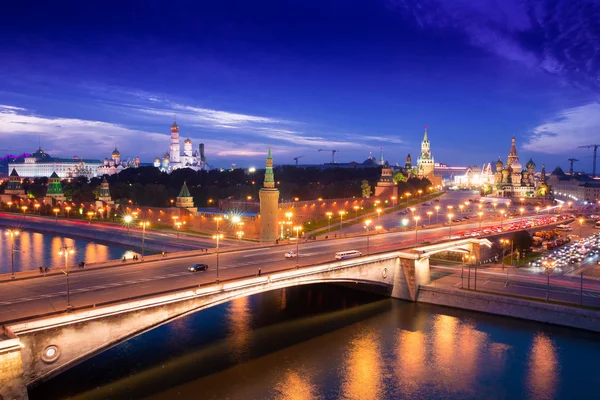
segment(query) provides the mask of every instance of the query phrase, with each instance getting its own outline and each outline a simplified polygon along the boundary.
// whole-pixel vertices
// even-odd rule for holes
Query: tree
[[[366,198],[369,198],[372,192],[371,187],[371,186],[368,181],[369,180],[362,180],[361,184],[361,188],[362,196]]]
[[[406,182],[407,180],[407,179],[402,172],[398,171],[396,172],[395,172],[393,176],[393,180],[395,183],[402,182]]]
[[[525,253],[531,248],[533,244],[533,240],[530,234],[525,230],[521,230],[513,234],[512,239],[514,246],[515,250],[519,251],[522,256]]]

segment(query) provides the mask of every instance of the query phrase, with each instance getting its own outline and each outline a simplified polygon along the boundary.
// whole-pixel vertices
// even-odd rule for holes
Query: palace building
[[[177,169],[184,168],[190,168],[197,171],[207,168],[206,158],[204,152],[204,144],[201,143],[198,150],[194,152],[193,147],[192,140],[188,138],[184,141],[183,153],[181,153],[179,127],[175,120],[171,127],[171,142],[169,152],[165,153],[161,161],[160,157],[155,157],[153,165],[165,172],[169,173]]]

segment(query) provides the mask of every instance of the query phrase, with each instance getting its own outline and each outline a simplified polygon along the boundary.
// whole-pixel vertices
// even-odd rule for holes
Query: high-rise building
[[[260,206],[260,239],[264,242],[274,242],[277,238],[278,201],[279,199],[279,190],[275,188],[275,183],[273,169],[273,162],[272,158],[271,147],[269,146],[266,162],[266,167],[263,188],[261,188],[259,192]]]

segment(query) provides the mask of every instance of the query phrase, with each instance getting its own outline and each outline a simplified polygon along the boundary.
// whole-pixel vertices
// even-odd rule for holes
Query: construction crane
[[[574,163],[580,161],[577,159],[571,158],[567,160],[570,162],[570,167],[569,172],[570,170],[570,175],[572,176],[574,172],[574,167],[573,169]]]
[[[595,177],[596,177],[596,168],[597,154],[597,150],[600,145],[596,144],[591,144],[593,145],[585,145],[577,147],[579,148],[593,148],[593,169],[592,176]]]
[[[332,154],[332,164],[334,164],[335,163],[334,158],[336,152],[340,152],[337,150],[321,149],[319,149],[318,152],[326,151],[329,152],[329,150]]]
[[[295,166],[298,166],[298,160],[306,155],[302,155],[294,158],[293,159],[295,162]]]

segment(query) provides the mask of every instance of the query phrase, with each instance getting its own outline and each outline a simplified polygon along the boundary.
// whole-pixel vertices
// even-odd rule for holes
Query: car
[[[289,251],[285,253],[285,258],[295,258],[299,255],[294,251]]]
[[[208,265],[206,264],[195,264],[191,266],[187,269],[191,272],[205,271],[208,269]]]

